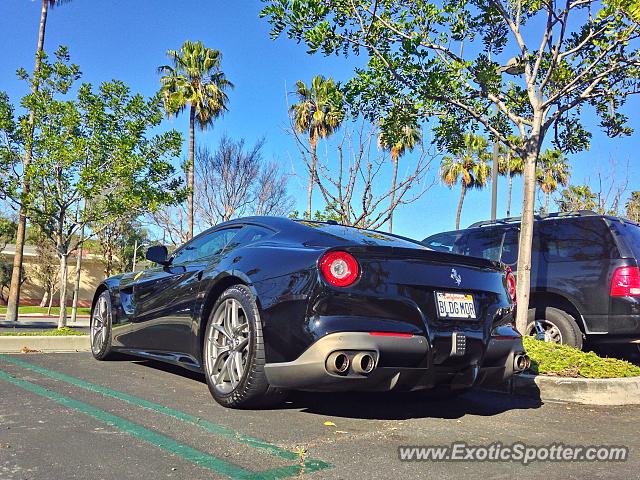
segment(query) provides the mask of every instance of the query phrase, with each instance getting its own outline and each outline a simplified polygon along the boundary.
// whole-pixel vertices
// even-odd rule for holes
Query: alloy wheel
[[[550,343],[563,343],[562,333],[555,324],[546,320],[536,320],[530,328],[529,327],[528,335],[533,335],[536,339]]]
[[[90,335],[91,345],[93,352],[97,353],[101,351],[106,341],[107,329],[109,318],[107,300],[104,296],[100,296],[94,309],[91,321]]]
[[[205,342],[206,367],[207,373],[216,389],[222,393],[228,393],[234,390],[242,379],[247,365],[249,353],[249,327],[246,315],[240,303],[233,298],[229,298],[220,304],[215,312],[207,330]]]

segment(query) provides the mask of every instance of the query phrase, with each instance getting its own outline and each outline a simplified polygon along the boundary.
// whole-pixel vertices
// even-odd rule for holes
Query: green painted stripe
[[[104,387],[52,370],[6,355],[0,354],[0,359],[51,378],[97,393],[155,411],[200,427],[216,435],[243,443],[254,448],[261,449],[275,456],[289,460],[299,461],[299,456],[295,453],[259,439],[235,431],[227,427],[204,420],[194,416],[148,400]],[[263,472],[266,479],[277,478],[282,478],[299,475],[301,472],[308,473],[332,467],[330,463],[312,459],[307,459],[303,464],[287,467],[277,468]]]
[[[248,479],[261,478],[258,474],[250,472],[230,463],[186,445],[180,443],[170,438],[86,403],[65,396],[57,392],[48,390],[38,385],[12,376],[0,369],[0,378],[23,389],[54,401],[64,406],[81,412],[99,421],[122,430],[132,436],[178,456],[183,459],[200,466],[211,470],[234,479]]]
[[[286,450],[264,441],[235,431],[229,428],[201,419],[197,417],[148,400],[104,387],[55,371],[5,355],[0,355],[0,359],[57,380],[97,393],[155,411],[160,413],[198,426],[216,435],[244,443],[252,447],[265,450],[271,454],[285,459],[297,461],[299,457],[296,453]]]

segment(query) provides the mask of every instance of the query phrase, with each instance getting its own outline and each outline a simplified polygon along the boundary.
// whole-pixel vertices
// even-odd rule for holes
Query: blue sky
[[[348,80],[359,60],[307,55],[304,47],[286,39],[270,40],[267,21],[257,18],[262,4],[258,1],[235,2],[195,0],[117,0],[106,2],[76,0],[49,11],[45,49],[51,53],[60,43],[69,46],[72,61],[81,67],[84,81],[96,84],[115,78],[125,81],[135,90],[149,96],[158,90],[157,66],[166,63],[166,49],[177,49],[186,39],[203,41],[207,46],[223,51],[223,69],[236,88],[230,94],[230,111],[207,132],[198,134],[197,141],[214,146],[221,134],[226,133],[235,138],[243,137],[250,143],[262,137],[266,137],[265,158],[280,162],[286,170],[295,173],[289,184],[297,209],[304,210],[306,205],[304,166],[297,160],[297,151],[285,129],[287,125],[286,94],[297,80],[309,81],[316,73],[331,76],[340,81]],[[0,90],[6,90],[15,103],[26,93],[26,85],[16,78],[15,71],[19,66],[32,70],[41,2],[36,0],[2,0],[0,7],[0,44],[5,46],[3,60],[0,64]],[[611,175],[611,160],[618,165],[617,180],[623,182],[628,173],[628,191],[640,189],[640,172],[634,168],[640,145],[637,134],[627,138],[611,140],[594,128],[591,151],[570,156],[573,183],[590,183],[593,189],[598,190],[598,174]],[[419,238],[439,231],[453,229],[460,187],[451,190],[437,183],[416,203],[399,209],[393,222],[396,233]],[[488,218],[490,213],[490,189],[469,192],[463,208],[461,225]],[[632,98],[625,109],[635,130],[640,130],[640,98]],[[521,201],[521,179],[515,179],[512,213],[519,214]],[[165,126],[187,133],[187,117],[166,120]],[[498,215],[504,215],[506,207],[506,179],[499,186]],[[585,123],[591,128],[595,121],[590,112],[585,115]],[[313,207],[322,208],[320,195],[316,192]],[[435,165],[430,174],[432,178],[438,173]]]

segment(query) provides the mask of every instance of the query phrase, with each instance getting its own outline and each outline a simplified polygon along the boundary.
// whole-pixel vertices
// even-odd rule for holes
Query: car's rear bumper
[[[514,374],[514,355],[524,352],[521,339],[517,334],[510,337],[492,337],[486,349],[482,363],[464,361],[464,357],[458,357],[453,361],[434,365],[428,340],[423,336],[375,336],[365,332],[344,332],[330,334],[320,339],[313,344],[295,360],[290,362],[265,364],[265,372],[270,385],[280,388],[319,391],[365,390],[370,391],[407,390],[424,389],[446,384],[454,388],[467,388],[477,383],[490,384],[499,384]],[[351,367],[343,374],[330,372],[327,366],[327,359],[333,352],[344,352],[353,361],[354,354],[367,351],[374,359],[375,365],[370,374],[356,373]]]

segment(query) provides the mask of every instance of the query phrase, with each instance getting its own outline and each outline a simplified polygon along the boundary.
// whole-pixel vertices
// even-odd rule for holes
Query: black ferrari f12
[[[91,319],[91,344],[94,357],[103,361],[116,351],[164,361],[204,373],[213,397],[227,407],[248,407],[277,402],[288,389],[336,391],[341,390],[418,390],[436,387],[453,392],[482,383],[498,383],[528,367],[529,360],[524,351],[520,334],[514,329],[513,277],[501,264],[482,259],[433,251],[408,238],[335,224],[268,217],[250,217],[227,222],[202,233],[169,255],[165,246],[152,246],[145,255],[157,267],[107,278],[98,288],[93,299]]]

